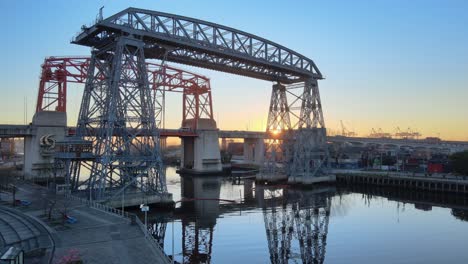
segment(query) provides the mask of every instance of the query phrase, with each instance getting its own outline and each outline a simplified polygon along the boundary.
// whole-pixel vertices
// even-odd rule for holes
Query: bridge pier
[[[246,163],[258,165],[262,165],[263,163],[265,151],[265,146],[264,139],[260,138],[244,138],[243,152],[244,162]]]
[[[63,140],[65,136],[67,121],[66,113],[53,111],[42,111],[35,114],[32,121],[32,135],[25,137],[24,144],[24,166],[23,171],[25,179],[37,182],[44,182],[53,176],[53,170],[55,146],[55,142]]]
[[[327,172],[328,154],[326,139],[326,128],[301,128],[295,132],[295,137],[293,159],[292,161],[290,174],[288,178],[288,182],[294,184],[302,184],[306,185],[321,182],[335,181],[336,179],[335,175],[332,175]]]
[[[194,126],[194,119],[188,119],[183,122],[183,127],[197,127],[197,137],[182,137],[181,173],[196,174],[216,174],[222,172],[222,168],[219,145],[218,129],[217,128],[216,123],[213,119],[201,118],[196,121],[198,123]]]

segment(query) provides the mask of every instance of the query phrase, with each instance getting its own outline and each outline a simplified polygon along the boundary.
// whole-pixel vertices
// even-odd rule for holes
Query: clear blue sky
[[[0,65],[1,90],[0,105],[0,123],[23,123],[23,102],[26,95],[28,102],[28,115],[30,120],[34,110],[41,64],[45,56],[89,55],[89,48],[69,44],[70,40],[80,29],[81,25],[92,23],[100,7],[104,6],[104,18],[130,6],[156,10],[188,16],[219,23],[259,35],[295,50],[313,59],[326,77],[320,84],[326,124],[330,129],[338,129],[340,119],[363,136],[373,127],[379,127],[390,132],[397,126],[416,128],[426,136],[440,136],[449,139],[468,140],[468,105],[468,1],[457,0],[329,1],[191,1],[187,0],[105,1],[91,0],[69,1],[38,1],[4,0],[0,2],[3,23],[0,56],[4,60]],[[212,83],[215,115],[221,129],[264,129],[271,87],[271,83],[195,68],[190,69],[211,77]],[[167,126],[176,127],[181,118],[181,98],[175,96],[169,99]],[[76,118],[82,89],[78,87],[69,93],[74,97],[69,100],[69,124],[75,124]]]

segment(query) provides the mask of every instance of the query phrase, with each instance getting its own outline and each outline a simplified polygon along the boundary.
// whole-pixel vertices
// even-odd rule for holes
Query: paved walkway
[[[66,199],[62,196],[54,196],[48,193],[46,189],[38,186],[23,183],[17,184],[18,190],[16,194],[16,199],[31,201],[31,205],[14,207],[18,215],[11,215],[9,211],[0,211],[8,213],[0,215],[0,220],[9,217],[16,220],[17,224],[9,227],[0,223],[0,228],[11,229],[4,236],[18,241],[17,235],[26,238],[39,235],[36,230],[32,229],[30,224],[21,220],[21,213],[28,215],[38,223],[42,223],[43,228],[42,232],[47,231],[52,236],[53,246],[49,245],[49,252],[53,253],[53,263],[75,250],[85,263],[100,263],[104,264],[111,263],[167,263],[163,256],[161,251],[155,248],[148,242],[139,226],[130,224],[129,220],[114,214],[91,208],[76,201]],[[66,223],[62,218],[63,212],[78,220],[73,224]],[[1,194],[1,198],[5,201],[12,200],[11,195]],[[48,217],[48,212],[53,202],[55,202],[50,219]],[[43,259],[41,259],[40,263],[48,263]]]

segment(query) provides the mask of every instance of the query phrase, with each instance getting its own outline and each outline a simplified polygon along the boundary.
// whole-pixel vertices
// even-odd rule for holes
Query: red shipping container
[[[442,173],[443,171],[443,164],[433,163],[429,163],[427,169],[429,173]]]

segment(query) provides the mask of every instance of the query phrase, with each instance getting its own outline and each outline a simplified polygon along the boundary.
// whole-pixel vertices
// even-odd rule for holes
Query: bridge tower
[[[256,178],[260,180],[275,181],[288,179],[290,183],[310,184],[323,181],[333,181],[334,177],[327,174],[328,152],[326,141],[326,131],[318,85],[318,78],[310,78],[303,82],[286,85],[278,83],[273,85],[266,130],[267,139],[266,146],[265,161],[261,174]]]
[[[90,200],[109,201],[125,192],[125,198],[129,205],[136,205],[143,202],[148,203],[161,202],[161,194],[167,194],[164,171],[160,155],[159,138],[159,133],[155,123],[155,112],[150,90],[145,62],[144,49],[144,43],[140,40],[128,37],[114,35],[114,39],[95,44],[90,63],[75,136],[93,141],[93,148],[94,159],[86,161],[79,160],[72,162],[71,167],[72,182],[77,183],[73,186],[74,190],[85,189]],[[89,169],[89,178],[80,178],[80,170]]]
[[[293,140],[289,142],[294,145],[291,147],[293,155],[292,160],[288,161],[289,175],[288,182],[293,183],[311,184],[315,182],[328,181],[334,181],[334,176],[327,174],[328,160],[329,155],[326,142],[326,131],[319,91],[318,82],[316,78],[311,78],[302,83],[303,91],[299,98],[300,108],[300,112],[298,116],[297,128],[294,132]]]
[[[213,117],[213,112],[211,92],[208,81],[204,86],[195,85],[184,90],[183,97],[183,112],[182,129],[187,130],[192,130],[197,132],[197,137],[182,137],[181,172],[186,172],[198,174],[211,173],[220,173],[222,170],[219,141],[218,130],[216,122]]]
[[[320,147],[316,143],[324,142],[325,130],[316,80],[322,79],[322,74],[312,60],[286,47],[252,34],[229,27],[197,19],[154,11],[134,8],[128,8],[96,23],[93,27],[83,27],[83,31],[77,36],[74,43],[90,46],[97,42],[105,43],[112,36],[122,34],[136,37],[145,41],[145,53],[147,57],[159,59],[163,56],[169,61],[275,82],[279,84],[294,84],[304,82],[304,93],[298,98],[294,99],[292,103],[300,103],[300,125],[290,125],[291,129],[296,130],[288,139],[288,146],[281,151],[272,143],[267,153],[285,152],[285,169],[289,174],[307,178],[317,175],[326,159],[317,154],[312,157],[307,156],[310,149],[320,154]],[[195,127],[200,137],[184,140],[183,169],[189,169],[195,172],[217,171],[221,168],[216,124],[213,119],[196,119],[184,121],[183,127]],[[277,88],[279,92],[275,92],[273,97],[279,99],[278,106],[286,106],[283,89]],[[274,164],[273,172],[282,166],[276,166],[278,162],[272,162],[278,155],[272,154],[267,157],[267,164]],[[192,101],[197,111],[202,100]],[[277,131],[278,127],[268,127],[267,131]],[[292,109],[282,107],[285,114]],[[293,180],[295,182],[305,181]]]
[[[256,178],[259,180],[267,180],[272,181],[283,180],[287,178],[287,175],[285,169],[288,154],[285,142],[285,136],[291,129],[291,125],[289,109],[286,93],[286,86],[276,82],[272,87],[271,97],[267,122],[266,133],[270,139],[266,139],[265,148],[265,160],[264,165],[261,170],[261,174]]]

